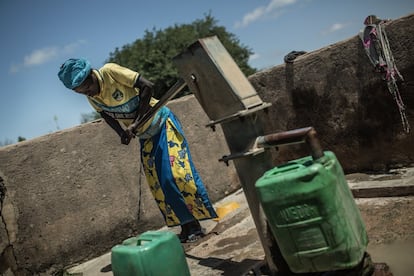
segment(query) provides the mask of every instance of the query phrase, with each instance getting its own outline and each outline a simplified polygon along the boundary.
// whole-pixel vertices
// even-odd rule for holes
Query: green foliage
[[[16,143],[12,140],[7,138],[3,141],[0,141],[0,147]],[[26,138],[21,136],[18,136],[17,141],[17,142],[21,142],[26,140]]]
[[[198,39],[216,35],[246,76],[253,74],[257,70],[248,65],[248,60],[253,51],[242,45],[235,35],[226,31],[225,27],[217,25],[217,21],[209,14],[202,19],[196,20],[190,24],[175,25],[162,30],[153,29],[152,31],[146,31],[143,39],[137,39],[134,43],[123,46],[121,50],[117,48],[111,53],[107,62],[114,62],[137,71],[145,77],[154,83],[155,92],[154,96],[159,99],[179,78],[178,73],[172,62],[172,58],[179,54]],[[178,95],[188,94],[188,92]]]
[[[10,139],[6,138],[4,141],[0,141],[0,147],[3,146],[9,145],[15,143]]]
[[[53,119],[54,119],[56,127],[56,130],[60,130],[59,124],[58,123],[58,119],[57,115],[54,115]]]
[[[101,118],[101,115],[97,112],[94,111],[90,113],[82,113],[81,116],[81,124],[82,124],[99,119]]]

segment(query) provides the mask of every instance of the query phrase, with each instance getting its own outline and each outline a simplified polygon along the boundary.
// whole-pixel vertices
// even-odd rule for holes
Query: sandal
[[[180,242],[185,243],[189,243],[194,242],[205,236],[201,228],[201,227],[200,223],[196,220],[191,222],[181,225],[182,229],[181,233],[178,236],[180,240]]]

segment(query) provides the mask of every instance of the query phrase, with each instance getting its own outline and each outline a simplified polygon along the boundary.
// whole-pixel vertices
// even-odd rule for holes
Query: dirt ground
[[[409,240],[414,239],[414,197],[403,197],[397,198],[393,197],[391,198],[358,199],[358,201],[363,219],[365,223],[367,231],[369,235],[371,244],[380,244],[393,242],[397,240]],[[383,208],[386,204],[387,208]]]
[[[367,231],[369,235],[371,244],[389,243],[398,240],[409,240],[414,239],[414,196],[391,196],[368,198],[355,198],[361,212]],[[351,188],[390,187],[405,189],[414,185],[414,167],[407,167],[405,168],[395,169],[383,174],[363,174],[365,173],[350,174],[346,176],[348,183]]]
[[[388,264],[394,276],[409,276],[414,275],[414,262],[412,262],[414,254],[414,196],[364,198],[357,198],[356,201],[360,210],[368,233],[369,241],[367,250],[374,262],[384,262]],[[406,187],[414,185],[414,167],[409,167],[396,170],[386,174],[360,174],[347,175],[348,182],[351,186],[356,185],[360,187],[367,186]]]

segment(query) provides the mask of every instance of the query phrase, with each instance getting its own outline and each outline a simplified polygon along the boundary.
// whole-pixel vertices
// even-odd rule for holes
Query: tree
[[[216,35],[246,76],[258,71],[248,65],[248,59],[253,52],[248,48],[240,43],[234,34],[228,33],[224,26],[218,26],[215,18],[208,14],[202,19],[196,20],[190,24],[175,25],[162,30],[157,30],[154,28],[150,33],[147,29],[142,39],[137,39],[134,43],[123,46],[121,50],[117,48],[111,53],[107,62],[114,62],[137,71],[154,83],[154,97],[159,98],[179,79],[178,72],[172,62],[172,58],[184,50],[198,39]],[[180,96],[190,93],[185,91],[178,96]]]
[[[53,118],[55,122],[56,128],[57,130],[61,130],[60,129],[58,122],[58,118],[57,115],[54,115],[54,118]]]
[[[10,139],[6,138],[4,141],[0,141],[0,147],[16,143],[14,142]],[[25,137],[19,136],[18,135],[17,142],[21,142],[27,140]]]
[[[13,141],[7,138],[3,141],[0,141],[0,147],[3,146],[9,145],[14,143],[13,142]]]
[[[82,113],[81,116],[81,124],[82,124],[99,119],[101,118],[101,115],[97,112],[94,111],[90,113]]]

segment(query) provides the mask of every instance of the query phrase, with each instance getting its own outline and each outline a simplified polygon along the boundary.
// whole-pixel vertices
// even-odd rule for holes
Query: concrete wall
[[[128,146],[120,144],[118,136],[103,122],[97,121],[16,144],[0,148],[0,197],[1,201],[0,242],[0,272],[18,275],[33,275],[41,271],[48,273],[83,260],[97,256],[129,236],[164,225],[163,221],[140,171],[139,148],[136,140]],[[277,66],[253,75],[249,79],[262,99],[273,104],[265,118],[268,134],[312,125],[318,131],[323,147],[336,153],[345,170],[349,172],[370,169],[381,169],[413,163],[413,134],[402,133],[398,111],[383,82],[373,71],[357,36],[300,57],[292,64]],[[221,157],[229,153],[220,125],[215,132],[205,126],[209,120],[194,97],[188,96],[171,102],[169,106],[180,118],[188,138],[193,158],[212,200],[216,201],[240,187],[232,162],[229,167],[217,161]],[[387,28],[391,45],[399,70],[409,81],[414,74],[414,42],[412,36],[414,25],[414,16],[409,16],[392,22]],[[300,145],[271,150],[276,164],[307,154],[309,150]],[[400,92],[407,106],[407,114],[413,128],[414,91],[411,85],[404,85]]]
[[[152,229],[158,228],[164,225],[164,221],[150,193],[140,168],[139,148],[138,141],[134,140],[127,146],[121,144],[119,138],[104,122],[96,121],[9,146],[0,149],[1,194],[0,251],[2,255],[0,268],[4,270],[15,270],[24,275],[32,275],[36,272],[48,270],[57,270],[63,267],[98,255],[107,251],[127,237]],[[175,101],[169,105],[180,118],[188,138],[193,159],[206,186],[212,200],[216,201],[239,188],[234,168],[217,161],[223,155],[228,154],[227,146],[222,137],[221,128],[214,132],[206,126],[208,119],[192,95]]]
[[[405,81],[398,83],[399,92],[406,107],[405,111],[412,129],[410,133],[404,133],[397,104],[379,73],[375,72],[362,46],[360,39],[357,35],[349,39],[300,56],[292,63],[280,65],[257,73],[248,78],[262,99],[273,104],[269,112],[267,129],[268,133],[310,126],[317,130],[323,149],[334,151],[346,171],[353,172],[364,170],[386,170],[395,166],[401,166],[414,162],[414,86],[414,40],[412,34],[414,30],[414,14],[387,23],[385,28],[395,62]],[[274,162],[279,163],[302,156],[310,151],[302,146],[282,147],[274,156]],[[364,27],[361,19],[361,29]]]

